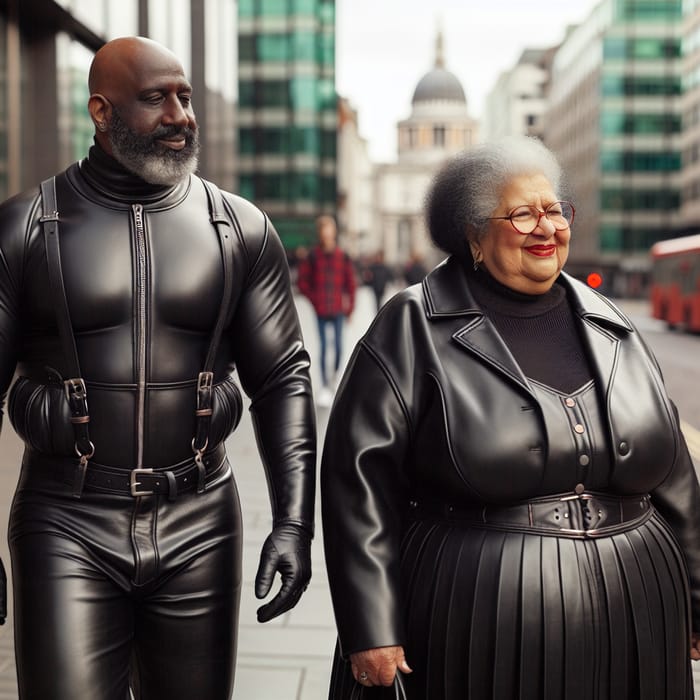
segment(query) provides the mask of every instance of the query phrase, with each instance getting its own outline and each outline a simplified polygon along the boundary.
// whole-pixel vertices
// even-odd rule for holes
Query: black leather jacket
[[[345,652],[404,643],[399,569],[401,541],[406,528],[410,500],[415,498],[466,507],[484,504],[507,504],[559,492],[574,491],[574,471],[552,474],[547,468],[548,448],[563,437],[547,434],[542,408],[533,389],[496,330],[473,299],[462,263],[452,257],[427,276],[421,286],[410,287],[387,303],[355,351],[334,404],[325,441],[321,477],[326,558],[342,648]],[[599,394],[611,465],[607,483],[586,486],[619,495],[651,494],[653,503],[673,529],[688,563],[693,598],[694,630],[700,631],[700,489],[690,456],[679,429],[677,414],[665,391],[660,370],[637,330],[611,302],[562,272],[560,281],[565,287],[590,360]]]
[[[206,192],[199,178],[193,177],[174,187],[151,186],[123,170],[97,147],[92,147],[89,158],[68,168],[56,181],[63,274],[82,373],[87,384],[91,439],[95,446],[94,462],[122,468],[163,467],[191,458],[195,424],[196,379],[202,368],[222,299],[223,267],[218,235],[209,220]],[[245,391],[252,399],[252,412],[271,489],[275,524],[294,521],[310,528],[313,522],[315,427],[307,357],[292,297],[284,250],[267,217],[245,199],[224,192],[225,204],[234,223],[232,312],[225,328],[214,369],[214,410],[208,446],[215,447],[237,426],[242,410],[241,395],[231,376],[235,368]],[[27,446],[49,455],[74,456],[74,438],[62,385],[67,361],[59,342],[40,217],[43,211],[37,189],[17,196],[0,207],[0,388],[4,396],[16,369],[18,377],[9,398],[9,417]]]

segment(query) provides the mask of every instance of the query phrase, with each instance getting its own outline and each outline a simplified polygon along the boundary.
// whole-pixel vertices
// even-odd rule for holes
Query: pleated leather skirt
[[[666,523],[656,513],[650,520],[627,531],[591,540],[477,527],[467,523],[414,521],[403,542],[402,569],[407,634],[406,655],[414,673],[404,679],[409,700],[693,700],[689,650],[690,628],[687,577],[681,553]],[[336,653],[329,697],[333,700],[348,700],[355,686],[348,663]],[[393,698],[391,689],[364,689],[359,698]]]

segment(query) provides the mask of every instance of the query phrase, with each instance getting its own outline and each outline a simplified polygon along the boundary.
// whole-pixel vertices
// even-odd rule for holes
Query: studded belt
[[[581,491],[537,498],[510,505],[481,505],[467,506],[432,502],[416,499],[409,502],[409,516],[414,520],[460,521],[476,527],[511,530],[575,538],[591,538],[607,536],[634,528],[652,517],[654,509],[647,494],[629,497],[622,497],[596,492]]]

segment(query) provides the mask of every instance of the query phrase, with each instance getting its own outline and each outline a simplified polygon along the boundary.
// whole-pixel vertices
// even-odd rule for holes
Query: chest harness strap
[[[73,482],[73,497],[81,498],[89,461],[95,453],[95,447],[89,436],[90,417],[88,408],[86,383],[81,374],[61,265],[59,234],[59,214],[57,204],[55,176],[42,182],[40,187],[42,200],[43,214],[40,218],[44,233],[49,279],[54,300],[57,326],[70,378],[64,380],[64,392],[69,405],[75,440],[75,450],[78,457],[78,465]],[[223,263],[224,289],[218,316],[210,342],[203,369],[198,376],[196,390],[195,435],[191,443],[198,472],[197,492],[202,493],[205,489],[206,469],[202,458],[208,446],[208,439],[213,409],[214,364],[220,340],[231,310],[233,279],[232,261],[233,249],[233,227],[224,205],[220,190],[212,183],[200,179],[206,191],[211,222],[215,228],[219,237]]]

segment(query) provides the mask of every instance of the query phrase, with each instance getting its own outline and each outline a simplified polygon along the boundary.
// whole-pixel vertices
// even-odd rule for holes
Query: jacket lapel
[[[457,347],[473,355],[534,396],[527,379],[493,325],[476,303],[469,289],[466,273],[462,264],[456,258],[449,258],[424,279],[423,286],[427,315],[431,322],[452,322],[453,327],[451,337]],[[562,273],[560,281],[565,286],[576,317],[580,319],[583,339],[602,391],[606,394],[612,379],[621,336],[634,331],[623,315],[606,299],[569,275]]]
[[[428,318],[434,322],[452,322],[452,340],[457,347],[475,356],[498,373],[503,375],[523,388],[527,393],[533,394],[529,384],[522,371],[493,325],[478,306],[469,289],[465,271],[462,264],[456,258],[449,258],[434,270],[422,281]]]

